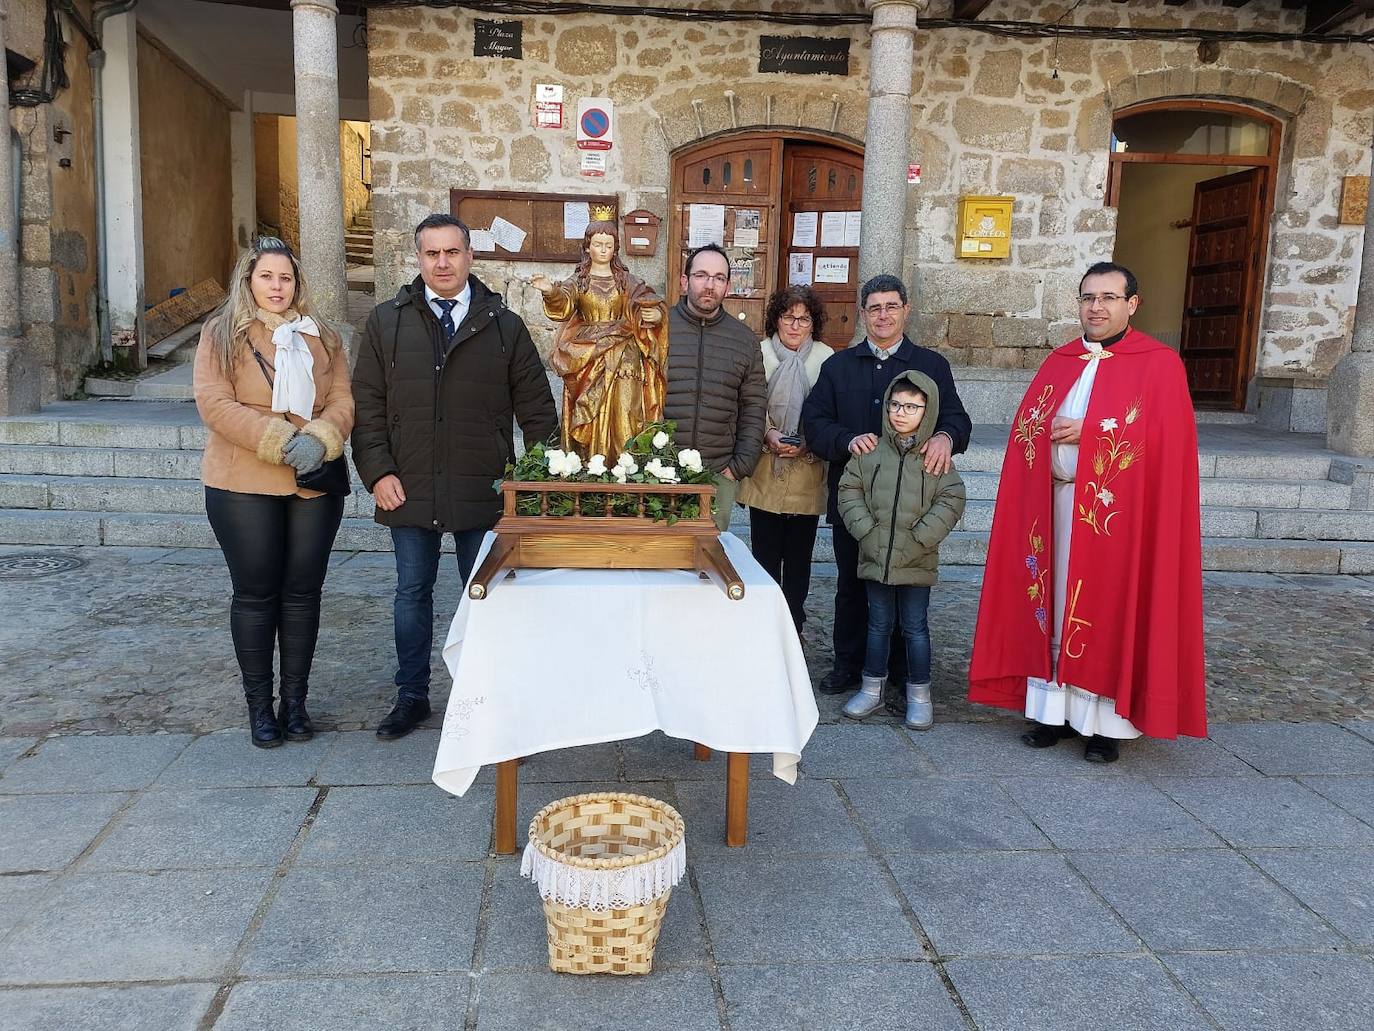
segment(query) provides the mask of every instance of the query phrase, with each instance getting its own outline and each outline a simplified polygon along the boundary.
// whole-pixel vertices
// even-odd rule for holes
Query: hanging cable
[[[35,107],[51,102],[59,93],[70,85],[65,63],[65,42],[58,12],[53,0],[47,0],[44,23],[44,38],[39,85],[35,88],[10,88],[10,103],[12,107]]]
[[[587,14],[620,17],[636,15],[659,19],[689,22],[747,22],[819,28],[871,25],[871,16],[865,13],[808,14],[759,10],[709,10],[599,2],[543,2],[539,0],[365,0],[369,9],[429,7],[437,9],[460,8],[482,14],[514,16],[553,16]],[[953,30],[1024,39],[1065,38],[1169,41],[1275,43],[1311,42],[1332,45],[1374,43],[1374,32],[1354,33],[1325,33],[1266,30],[1219,30],[1187,27],[1153,28],[1078,25],[1010,20],[966,20],[947,18],[920,18],[921,30]]]

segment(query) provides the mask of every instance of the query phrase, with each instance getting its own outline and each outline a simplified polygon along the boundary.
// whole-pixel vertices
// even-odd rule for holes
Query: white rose
[[[598,454],[592,456],[587,463],[586,469],[589,474],[595,476],[601,476],[607,472],[606,461],[605,456]]]
[[[660,466],[660,470],[658,474],[661,480],[668,482],[677,482],[679,477],[676,468],[672,466]]]
[[[574,452],[569,452],[566,456],[564,466],[567,475],[574,475],[582,471],[583,465],[581,458]]]
[[[667,433],[660,431],[652,438],[652,446],[656,449],[661,449],[668,445],[670,439]]]
[[[551,449],[545,452],[547,466],[550,472],[556,475],[566,456],[564,451],[557,449]]]
[[[611,470],[611,474],[614,480],[620,484],[625,484],[627,481],[627,475],[624,469],[619,466],[617,466]]]
[[[631,475],[639,471],[639,467],[632,457],[623,453],[618,464],[624,471],[627,475]]]
[[[646,472],[656,477],[661,477],[662,465],[660,459],[656,457],[652,457],[646,462],[644,468]]]
[[[692,473],[698,473],[703,470],[703,466],[701,457],[698,450],[693,449],[683,449],[679,454],[679,461],[683,467]]]

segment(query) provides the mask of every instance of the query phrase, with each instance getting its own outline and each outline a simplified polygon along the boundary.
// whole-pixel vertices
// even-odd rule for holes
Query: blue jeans
[[[927,586],[905,585],[888,585],[872,581],[864,581],[868,604],[868,622],[866,651],[862,674],[871,677],[887,676],[890,644],[894,624],[899,618],[907,659],[907,681],[911,683],[928,683],[930,678],[931,648],[927,619],[930,590]]]
[[[430,665],[433,635],[433,589],[437,578],[443,533],[417,527],[393,527],[391,531],[397,571],[397,584],[394,603],[394,633],[398,666],[395,679],[399,697],[428,698],[431,673]],[[453,531],[458,569],[465,585],[468,581],[486,530]]]

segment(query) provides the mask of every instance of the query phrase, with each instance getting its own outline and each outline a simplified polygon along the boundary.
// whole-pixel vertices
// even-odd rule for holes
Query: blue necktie
[[[452,311],[458,302],[457,299],[434,298],[434,302],[444,310],[440,320],[440,325],[444,333],[446,343],[451,343],[456,331],[456,326],[453,320]]]

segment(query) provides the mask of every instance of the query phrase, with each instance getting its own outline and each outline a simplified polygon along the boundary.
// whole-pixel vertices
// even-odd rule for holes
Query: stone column
[[[142,338],[144,298],[144,264],[137,54],[138,41],[136,15],[132,11],[110,17],[103,27],[102,40],[105,63],[101,76],[103,96],[102,113],[104,144],[103,159],[106,197],[105,228],[108,310],[112,356],[117,365],[140,369],[148,364]]]
[[[257,227],[253,95],[250,89],[243,93],[243,110],[230,112],[231,173],[231,211],[235,249],[242,250],[250,246]]]
[[[929,0],[864,0],[872,12],[869,101],[865,139],[863,209],[858,268],[860,285],[876,274],[887,273],[906,279],[903,258],[906,216],[908,147],[914,41],[919,14],[926,10]]]
[[[292,0],[296,102],[298,173],[301,261],[317,314],[340,325],[347,319],[347,302],[341,170],[336,22],[338,12],[335,0]]]
[[[1374,457],[1374,196],[1367,205],[1351,352],[1338,362],[1328,379],[1328,447],[1345,454],[1364,457]]]
[[[15,167],[12,160],[10,113],[8,90],[0,90],[0,127],[5,132],[0,147],[0,416],[19,414],[38,410],[40,400],[40,383],[37,370],[33,368],[23,345],[19,295],[19,248],[21,225],[13,204],[15,177],[23,174],[21,169]],[[3,52],[7,37],[8,2],[0,0],[0,52]]]

